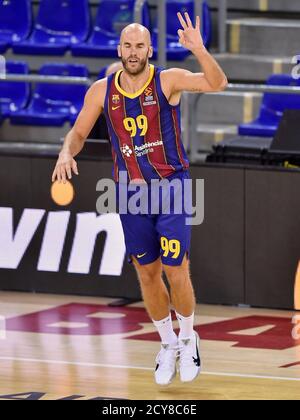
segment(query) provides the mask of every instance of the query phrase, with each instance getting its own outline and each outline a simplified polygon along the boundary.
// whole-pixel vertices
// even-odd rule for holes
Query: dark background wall
[[[245,196],[246,200],[245,211],[245,226],[246,230],[245,251],[246,258],[245,265],[245,288],[246,302],[250,305],[293,308],[295,277],[300,256],[300,213],[299,172],[246,170]]]

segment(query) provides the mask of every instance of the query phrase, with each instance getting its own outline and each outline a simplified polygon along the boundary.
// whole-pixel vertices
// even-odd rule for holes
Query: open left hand
[[[204,49],[203,41],[200,30],[200,18],[201,17],[197,16],[196,21],[196,26],[194,27],[188,13],[185,13],[185,20],[180,12],[177,15],[180,22],[183,28],[178,30],[179,40],[180,44],[192,52],[198,49]]]

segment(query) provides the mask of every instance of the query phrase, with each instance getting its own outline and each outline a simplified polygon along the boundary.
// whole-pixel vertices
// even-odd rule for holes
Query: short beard
[[[123,59],[123,56],[121,59],[124,68],[127,73],[133,76],[137,76],[144,72],[145,69],[148,64],[148,58],[141,60],[139,66],[134,70],[130,69],[128,65],[127,64],[127,60]]]

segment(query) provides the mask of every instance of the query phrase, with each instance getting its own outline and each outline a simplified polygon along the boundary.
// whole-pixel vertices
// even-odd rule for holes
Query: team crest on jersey
[[[150,87],[148,87],[145,91],[145,96],[148,97],[152,97],[153,99],[153,89]]]
[[[156,105],[156,103],[158,102],[154,101],[153,90],[151,87],[148,87],[144,92],[145,96],[145,100],[143,104],[145,106],[152,105]]]
[[[116,94],[112,96],[112,101],[114,105],[115,105],[119,104],[120,100],[120,95]]]

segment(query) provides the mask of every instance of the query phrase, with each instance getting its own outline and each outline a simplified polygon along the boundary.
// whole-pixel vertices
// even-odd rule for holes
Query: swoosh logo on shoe
[[[197,358],[194,358],[193,356],[193,360],[196,366],[199,367],[200,367],[201,363],[198,349],[197,342],[196,340],[196,348],[197,354]]]

